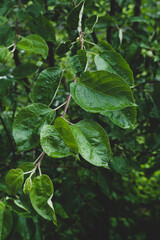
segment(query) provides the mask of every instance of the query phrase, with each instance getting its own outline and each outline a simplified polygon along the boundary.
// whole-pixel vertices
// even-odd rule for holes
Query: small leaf
[[[17,45],[18,48],[32,52],[38,54],[42,55],[44,59],[46,59],[48,54],[48,46],[43,38],[38,35],[34,34],[31,34],[26,37],[22,37],[22,40],[19,41]]]
[[[128,64],[122,57],[122,56],[114,51],[107,51],[106,49],[106,51],[102,53],[98,56],[95,56],[94,60],[97,68],[99,70],[105,70],[119,76],[119,77],[123,78],[125,82],[132,86],[134,82],[133,74]]]
[[[49,105],[51,101],[55,98],[58,87],[59,86],[62,75],[62,72],[60,68],[58,67],[50,67],[52,68],[48,68],[42,71],[39,75],[35,85],[33,88],[32,92],[30,95],[32,102],[39,102],[44,104]]]
[[[98,44],[98,46],[101,52],[104,52],[109,50],[114,51],[113,47],[107,42],[105,41],[100,41]]]
[[[24,78],[31,75],[35,73],[37,69],[37,66],[35,64],[29,63],[26,63],[22,64],[18,66],[14,69],[12,73],[15,78],[20,79]]]
[[[2,25],[7,22],[8,22],[8,19],[6,17],[2,16],[0,16],[0,25]]]
[[[77,75],[79,75],[84,72],[84,71],[86,67],[87,62],[86,51],[84,50],[79,50],[77,53],[77,55],[75,55],[69,58],[68,63],[71,68],[72,68],[73,72]]]
[[[13,58],[13,53],[9,51],[7,47],[1,46],[0,47],[0,63],[4,64],[9,61]]]
[[[32,186],[32,180],[30,176],[26,179],[26,180],[23,187],[23,191],[25,194],[29,194],[31,190]]]
[[[6,239],[6,238],[9,234],[11,230],[13,222],[13,218],[11,213],[10,210],[6,209],[5,205],[1,202],[0,203],[0,239],[2,240]]]
[[[82,157],[87,161],[96,166],[108,168],[108,163],[111,157],[111,152],[109,140],[107,135],[104,129],[97,123],[93,121],[91,121],[83,120],[78,123],[71,126],[72,131],[78,145],[79,151]]]
[[[15,169],[13,169],[9,171],[7,175],[5,180],[7,191],[9,195],[14,195],[18,192],[22,185],[24,180],[24,175],[23,171],[19,168]]]
[[[54,202],[54,206],[56,214],[60,216],[62,219],[67,219],[68,217],[67,213],[65,211],[60,203],[56,202]]]
[[[24,173],[30,171],[34,169],[34,167],[35,167],[33,163],[29,162],[26,162],[20,165],[19,166],[18,168],[22,169],[22,170]]]
[[[70,125],[61,117],[59,117],[55,120],[54,125],[54,126],[59,133],[61,137],[65,143],[70,149],[72,151],[77,154],[78,152],[78,147],[71,130]]]
[[[97,15],[93,15],[89,17],[85,22],[85,29],[88,33],[92,33],[93,31],[93,29],[98,20],[98,16]]]
[[[33,179],[32,187],[30,193],[30,198],[32,205],[36,212],[44,218],[48,220],[52,220],[54,224],[57,224],[55,212],[53,206],[51,199],[53,195],[53,191],[54,191],[52,182],[50,178],[46,175],[42,175],[37,177]]]
[[[94,72],[87,72],[83,73],[80,79],[80,82],[75,83],[71,83],[70,87],[71,89],[71,94],[76,103],[85,110],[89,112],[95,113],[99,113],[103,114],[103,112],[122,109],[129,106],[135,106],[132,92],[130,88],[126,82],[120,77],[116,75],[106,71],[98,71]]]
[[[67,139],[65,136],[65,141],[62,138],[60,134],[57,129],[54,126],[48,125],[42,129],[40,136],[41,140],[41,144],[42,148],[48,156],[55,158],[59,158],[66,157],[72,155],[73,155],[73,153],[70,149],[65,142],[66,141],[68,144]]]
[[[56,52],[57,54],[61,56],[62,55],[69,51],[71,47],[71,41],[69,40],[65,41],[67,42],[63,42],[57,47]]]
[[[39,144],[40,138],[39,140],[39,135],[41,130],[44,125],[52,123],[55,117],[55,111],[50,108],[47,106],[39,103],[35,103],[21,109],[20,111],[15,117],[13,125],[13,136],[17,145],[19,151],[23,151],[31,149],[35,147]]]
[[[120,127],[125,129],[134,127],[136,122],[136,107],[128,107],[120,110],[112,111],[110,111],[104,112],[103,115],[108,116],[112,122]]]
[[[112,162],[110,162],[113,169],[118,173],[123,175],[129,173],[131,171],[131,167],[127,161],[127,160],[121,157],[117,157],[119,156],[115,157],[110,161]]]
[[[78,32],[78,28],[80,17],[81,10],[83,9],[84,5],[84,1],[81,1],[77,6],[73,8],[71,12],[69,14],[67,20],[67,28],[70,39],[73,41],[75,40],[79,33]],[[82,22],[82,28],[83,26],[83,20]]]

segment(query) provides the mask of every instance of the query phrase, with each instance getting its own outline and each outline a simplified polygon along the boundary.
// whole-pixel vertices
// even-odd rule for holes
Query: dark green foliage
[[[160,6],[159,1],[154,1],[90,0],[82,1],[34,0],[28,1],[0,0],[0,159],[0,193],[1,197],[0,208],[0,240],[42,240],[46,239],[65,240],[103,239],[108,240],[159,240],[160,232],[159,228],[160,222],[160,172],[159,167],[160,155],[160,103],[159,99],[160,87],[160,56],[159,49],[160,35],[159,18]]]

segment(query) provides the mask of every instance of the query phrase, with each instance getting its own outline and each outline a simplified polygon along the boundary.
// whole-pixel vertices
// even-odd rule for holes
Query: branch
[[[15,155],[15,150],[14,146],[13,141],[9,132],[3,119],[1,115],[0,114],[0,119],[3,127],[5,131],[9,142],[12,150],[13,155],[13,159]]]
[[[72,2],[74,6],[75,8],[76,6],[76,5],[74,1],[75,0],[72,0]]]

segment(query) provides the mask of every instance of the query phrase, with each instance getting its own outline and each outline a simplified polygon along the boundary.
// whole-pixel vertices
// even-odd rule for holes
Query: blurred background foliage
[[[76,122],[82,119],[92,119],[98,121],[106,130],[109,136],[113,153],[113,157],[108,170],[95,167],[83,161],[78,161],[70,157],[63,159],[53,159],[45,157],[42,164],[42,172],[48,174],[52,179],[55,189],[54,199],[56,212],[58,219],[58,226],[56,227],[50,222],[44,220],[36,214],[29,204],[28,197],[23,195],[21,191],[15,198],[7,196],[4,183],[6,174],[11,168],[15,168],[23,162],[33,162],[41,152],[40,148],[25,152],[17,152],[12,135],[12,124],[16,111],[30,103],[29,95],[38,73],[47,67],[57,65],[65,69],[67,56],[57,56],[56,47],[63,41],[69,40],[66,28],[66,19],[73,6],[72,1],[64,0],[20,0],[0,0],[0,7],[0,192],[1,200],[12,213],[13,223],[7,240],[27,240],[31,239],[40,240],[48,239],[63,240],[92,240],[96,239],[107,240],[155,240],[160,238],[160,171],[159,167],[160,159],[160,46],[160,1],[154,0],[86,0],[85,7],[85,16],[97,15],[99,19],[92,34],[85,37],[97,44],[99,40],[107,40],[117,52],[121,53],[129,64],[134,74],[135,79],[134,94],[137,105],[137,123],[135,128],[130,130],[124,130],[115,125],[108,119],[95,114],[87,113],[81,109],[72,101],[67,114],[68,121]],[[9,51],[6,60],[3,56],[7,46],[10,51],[14,48],[13,43],[21,38],[19,36],[26,36],[30,34],[37,34],[44,38],[49,48],[49,54],[46,61],[39,55],[17,49],[13,53]],[[57,107],[65,101],[69,93],[69,84],[75,77],[69,68],[64,74],[59,92],[52,106]],[[62,108],[58,112],[59,117],[63,112]],[[81,1],[75,0],[76,4]]]

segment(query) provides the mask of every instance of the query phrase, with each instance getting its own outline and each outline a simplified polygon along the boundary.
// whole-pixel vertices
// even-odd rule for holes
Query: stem
[[[58,106],[57,108],[53,109],[55,111],[62,107],[63,106],[68,102],[66,100],[65,102]]]
[[[25,174],[23,175],[28,174],[33,172],[35,168],[30,171],[26,172],[23,173]]]
[[[65,115],[67,111],[70,101],[71,97],[71,92],[70,92],[68,97],[64,111],[62,115],[62,116],[65,120]],[[80,33],[81,48],[79,49],[83,49],[83,40],[84,42],[82,30],[81,28],[79,33]],[[77,80],[77,76],[75,76],[74,81],[75,83]],[[73,3],[75,2],[73,1],[72,1]]]
[[[42,156],[43,152],[42,152],[35,161],[35,162],[32,163],[35,164],[36,164],[36,163],[40,158]]]
[[[76,5],[74,1],[75,0],[72,0],[72,2],[74,6],[75,8],[76,6]]]
[[[5,131],[10,144],[12,150],[13,156],[13,160],[15,156],[15,150],[12,138],[9,132],[3,119],[0,114],[0,119],[3,127]]]
[[[36,165],[38,168],[40,176],[42,175],[40,167],[42,161],[45,154],[45,152],[43,151],[39,160],[37,164]]]
[[[71,92],[70,92],[66,103],[64,111],[62,117],[65,118],[65,115],[67,111],[70,101],[71,97]],[[78,81],[77,80],[77,76],[75,76],[74,82]]]

